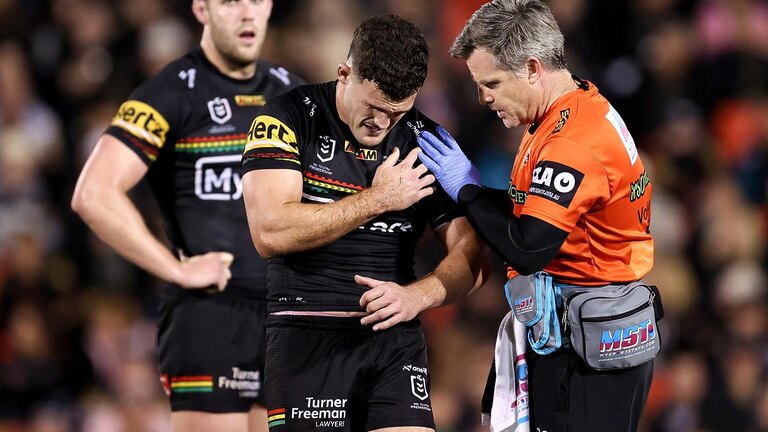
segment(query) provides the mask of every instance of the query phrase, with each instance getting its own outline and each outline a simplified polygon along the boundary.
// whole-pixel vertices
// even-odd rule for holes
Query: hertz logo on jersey
[[[159,148],[163,146],[165,142],[166,135],[170,128],[169,124],[161,114],[151,106],[143,102],[135,100],[130,100],[123,103],[120,107],[111,124],[122,129],[135,136]]]
[[[233,98],[238,106],[263,106],[266,102],[266,98],[262,95],[237,95]]]
[[[247,152],[253,149],[266,148],[278,148],[290,153],[298,154],[298,150],[296,146],[297,140],[295,133],[288,126],[278,119],[267,115],[259,115],[253,122],[250,129],[246,146],[244,151]]]
[[[378,160],[378,152],[377,150],[365,148],[357,149],[348,141],[345,141],[345,146],[344,150],[345,152],[354,154],[357,159],[368,161],[374,161]]]

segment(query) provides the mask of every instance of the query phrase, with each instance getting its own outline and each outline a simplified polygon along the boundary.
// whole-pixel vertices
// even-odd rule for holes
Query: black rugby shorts
[[[248,412],[254,402],[263,403],[263,383],[265,352],[265,338],[264,327],[267,314],[266,301],[241,296],[225,292],[209,295],[201,291],[183,291],[165,300],[161,308],[158,336],[160,379],[169,398],[172,411],[199,411],[217,413]]]
[[[402,323],[384,331],[374,332],[367,326],[362,326],[357,318],[286,316],[271,315],[267,322],[267,354],[265,392],[270,432],[346,431],[355,432],[390,427],[416,426],[435,428],[429,393],[430,380],[427,368],[427,355],[425,339],[418,321]]]

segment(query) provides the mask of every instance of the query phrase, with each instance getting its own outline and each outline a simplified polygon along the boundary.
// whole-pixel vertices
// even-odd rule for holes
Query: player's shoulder
[[[433,134],[437,134],[436,129],[439,124],[416,108],[411,108],[403,117],[393,131],[398,139],[415,142],[417,137],[424,131],[428,131]]]
[[[264,78],[272,85],[285,91],[305,84],[304,80],[296,74],[290,71],[283,66],[264,59],[259,59],[257,62],[257,69],[264,74]]]
[[[268,101],[265,111],[270,112],[282,111],[291,113],[306,119],[311,119],[315,118],[317,113],[326,109],[331,109],[333,93],[333,82],[328,83],[312,84],[306,84],[295,87],[275,97]]]
[[[171,62],[164,67],[156,74],[146,80],[135,89],[131,98],[174,100],[180,97],[186,97],[190,92],[195,90],[199,85],[201,74],[205,73],[205,66],[201,61],[202,52],[198,49],[189,52],[183,56]]]

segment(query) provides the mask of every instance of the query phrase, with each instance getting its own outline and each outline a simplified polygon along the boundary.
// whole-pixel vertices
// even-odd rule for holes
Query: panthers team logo
[[[208,109],[212,120],[219,124],[224,124],[228,122],[232,117],[232,111],[229,103],[226,98],[217,97],[207,102]]]

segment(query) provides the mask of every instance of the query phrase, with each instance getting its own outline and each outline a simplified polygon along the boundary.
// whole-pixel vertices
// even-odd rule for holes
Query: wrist
[[[186,287],[187,283],[186,274],[184,270],[184,264],[180,261],[176,261],[170,268],[171,270],[169,275],[165,279],[169,282],[173,284],[177,285],[181,287]]]
[[[467,183],[461,187],[458,193],[458,204],[466,205],[472,202],[478,198],[482,189],[482,187],[476,184],[471,183]]]

